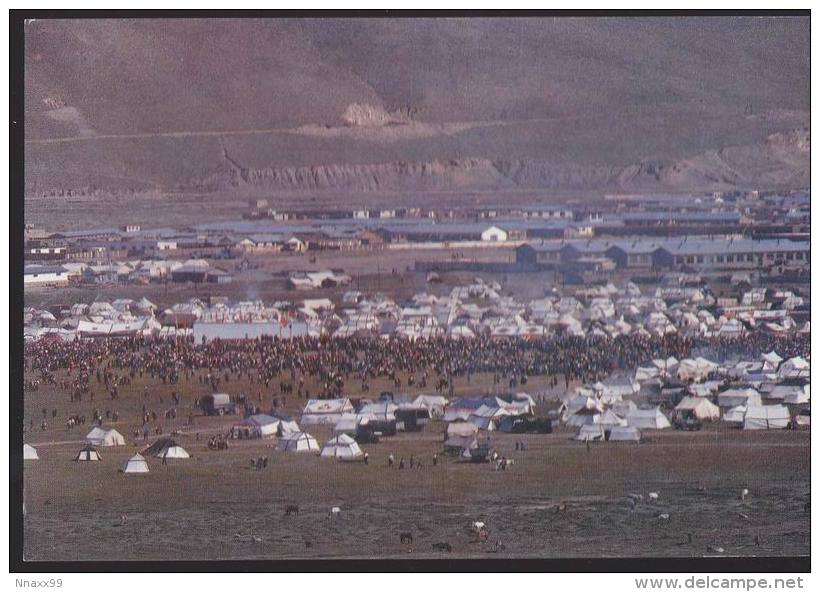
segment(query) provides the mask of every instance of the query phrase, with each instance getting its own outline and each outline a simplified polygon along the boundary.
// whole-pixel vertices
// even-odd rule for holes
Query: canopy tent
[[[790,414],[788,408],[782,405],[771,405],[767,406],[749,406],[746,411],[744,419],[743,429],[748,430],[775,429],[786,429],[790,420]]]
[[[641,433],[637,428],[629,426],[613,426],[609,433],[609,441],[626,441],[639,442],[641,438]]]
[[[326,443],[321,452],[321,457],[330,457],[344,459],[349,459],[359,457],[363,454],[359,446],[355,440],[346,434],[341,434],[336,436]]]
[[[629,426],[641,429],[664,429],[672,426],[666,417],[661,411],[659,407],[654,408],[644,409],[639,408],[631,411],[626,418]]]
[[[27,443],[23,445],[23,460],[38,460],[39,458],[37,451],[34,447]]]
[[[145,459],[141,454],[136,454],[127,461],[122,470],[122,473],[133,474],[148,473],[149,469]]]
[[[112,428],[107,430],[100,427],[94,427],[86,436],[86,441],[95,446],[125,446],[125,439],[118,431]]]
[[[681,416],[687,413],[692,412],[698,419],[708,421],[717,420],[720,416],[720,408],[704,397],[690,396],[685,396],[675,408],[675,414]]]
[[[74,460],[76,462],[97,461],[101,461],[101,458],[97,450],[93,446],[87,445],[81,449],[75,457]]]
[[[317,440],[312,436],[306,432],[298,432],[279,439],[277,446],[279,450],[294,452],[314,452],[320,450]]]

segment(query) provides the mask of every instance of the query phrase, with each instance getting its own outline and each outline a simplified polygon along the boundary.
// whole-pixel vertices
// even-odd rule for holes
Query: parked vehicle
[[[230,395],[223,393],[204,395],[200,400],[200,407],[205,415],[215,415],[236,414],[236,405],[231,399]]]

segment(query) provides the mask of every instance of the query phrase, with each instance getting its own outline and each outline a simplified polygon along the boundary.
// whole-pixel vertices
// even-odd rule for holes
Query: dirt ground
[[[24,439],[37,447],[41,459],[24,463],[27,510],[24,551],[26,560],[231,559],[257,558],[550,557],[695,556],[722,554],[751,556],[808,555],[811,517],[804,507],[810,496],[810,432],[745,432],[714,424],[700,432],[646,431],[647,443],[584,443],[571,440],[574,432],[562,427],[550,435],[491,434],[492,445],[514,462],[508,471],[442,456],[443,424],[436,422],[418,434],[402,434],[362,448],[370,455],[369,465],[277,451],[273,440],[234,441],[227,451],[207,450],[207,435],[226,430],[235,419],[194,417],[193,426],[185,426],[194,399],[207,389],[195,379],[173,386],[149,382],[149,409],[167,408],[171,389],[182,393],[181,413],[160,430],[184,432],[176,438],[193,457],[165,464],[149,457],[149,475],[123,475],[118,469],[145,444],[131,436],[142,404],[143,382],[137,380],[121,390],[120,400],[73,403],[55,387],[44,387],[26,396],[26,421],[33,417],[37,425]],[[129,441],[126,447],[101,449],[101,463],[72,463],[89,425],[68,431],[62,418],[75,411],[89,414],[93,407],[117,409],[121,419],[115,426]],[[487,393],[486,377],[474,377],[472,384],[457,383],[457,395]],[[468,528],[476,519],[486,523],[491,533],[487,542],[474,542]],[[387,456],[392,455],[423,462],[422,468],[388,469]],[[261,386],[233,380],[224,390],[257,396]],[[58,419],[41,432],[42,409],[58,408]],[[328,427],[307,428],[322,445],[333,435]],[[271,464],[262,471],[251,470],[250,459],[268,455]],[[645,500],[630,510],[627,494],[641,493]],[[524,390],[543,392],[543,379],[532,379]],[[295,413],[304,403],[291,397],[284,410]],[[438,542],[451,543],[452,555],[432,548]],[[289,504],[299,504],[299,516],[284,516]],[[413,544],[401,544],[399,534],[412,533]],[[527,451],[515,451],[515,441],[526,441]],[[273,391],[263,393],[263,405],[269,406]],[[342,509],[336,519],[329,516],[333,505]],[[751,492],[744,502],[738,499],[743,487]],[[432,466],[432,454],[439,452],[439,466]],[[371,393],[388,387],[376,381]],[[658,501],[650,501],[649,492],[658,492]]]

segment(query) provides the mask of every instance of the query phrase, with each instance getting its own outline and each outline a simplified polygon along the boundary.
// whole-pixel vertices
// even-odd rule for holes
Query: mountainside
[[[807,18],[720,18],[575,19],[101,20],[67,21],[37,20],[26,25],[26,197],[192,192],[263,193],[275,198],[278,192],[399,192],[471,190],[616,191],[695,190],[731,187],[807,187],[809,164],[809,22]]]

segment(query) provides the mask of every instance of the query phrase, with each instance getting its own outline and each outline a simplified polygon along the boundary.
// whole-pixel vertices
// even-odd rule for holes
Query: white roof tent
[[[298,432],[279,439],[277,446],[278,450],[293,452],[318,452],[320,449],[318,443],[315,438],[306,432]]]
[[[341,434],[331,439],[323,448],[321,452],[321,457],[331,457],[341,459],[350,459],[362,456],[362,452],[359,446],[353,438],[345,434]]]

